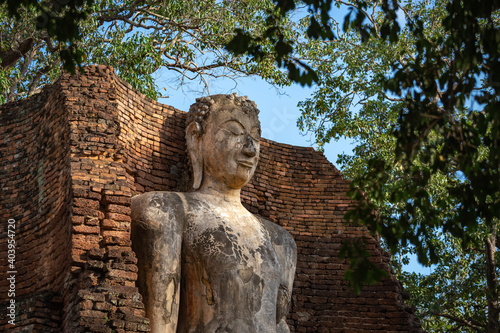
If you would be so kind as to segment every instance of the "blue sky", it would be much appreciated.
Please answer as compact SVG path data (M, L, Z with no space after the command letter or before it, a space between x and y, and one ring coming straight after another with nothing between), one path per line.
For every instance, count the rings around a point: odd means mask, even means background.
M229 79L217 81L210 87L210 94L217 94L222 93L227 94L236 92L240 95L247 95L251 100L255 101L260 111L260 117L263 137L279 142L299 146L309 146L314 147L314 139L310 134L302 135L296 124L300 111L296 104L310 96L314 89L310 87L303 87L297 84L284 88L279 91L273 86L261 79L250 77L238 79L237 83ZM208 93L202 93L203 87L192 85L190 91L174 90L166 85L162 75L156 80L161 89L165 88L164 94L170 97L158 100L162 103L170 105L184 111L188 110L190 105L194 103L196 98L206 95ZM352 145L346 140L332 143L325 146L325 155L330 162L336 165L337 155L343 153L352 153Z
M263 137L279 142L299 146L307 146L314 147L314 139L310 133L302 135L297 126L296 122L300 115L300 111L296 104L310 97L315 87L303 87L296 83L279 91L274 87L258 77L246 77L240 78L235 81L228 79L221 79L211 80L207 77L210 89L209 93L202 93L204 86L188 81L187 88L175 90L178 82L168 85L171 74L162 69L156 82L160 88L169 98L159 99L159 102L173 106L181 110L188 111L190 105L194 103L196 98L203 96L215 94L227 94L236 92L240 95L246 95L257 104L260 111L260 118ZM337 167L337 155L344 153L352 153L352 147L350 141L340 140L336 142L332 142L324 147L324 154L329 161ZM332 5L331 17L338 22L343 22L345 16L348 12L348 6L338 8ZM307 14L307 9L303 7L294 14L296 20Z

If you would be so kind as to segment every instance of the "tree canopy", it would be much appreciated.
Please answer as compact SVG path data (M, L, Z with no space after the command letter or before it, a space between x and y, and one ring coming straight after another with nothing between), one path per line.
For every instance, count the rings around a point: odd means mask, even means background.
M80 1L75 8L72 2L30 1L13 2L2 0L0 4L0 57L2 61L0 72L0 89L3 101L10 101L31 95L58 76L63 65L74 70L76 65L99 63L113 66L120 76L149 97L156 99L161 93L155 83L155 73L161 68L170 70L178 85L195 80L203 82L207 88L209 78L225 77L234 78L251 75L257 75L279 86L288 83L285 74L276 69L274 52L268 51L265 57L254 59L244 55L235 55L225 50L224 46L232 37L236 28L245 29L252 36L260 35L266 26L265 14L276 10L271 0L221 1L210 0L182 1ZM284 17L278 20L289 37L295 33L292 22ZM259 45L266 50L270 49L271 43L263 40Z
M355 140L354 155L339 157L343 174L352 179L350 195L362 203L358 209L347 214L350 222L367 224L371 231L379 234L393 254L415 253L422 264L435 267L430 276L406 273L399 276L405 283L429 331L480 331L497 332L499 328L498 284L499 264L499 241L498 220L500 216L499 147L499 102L498 85L500 25L498 3L492 1L474 2L437 0L433 1L406 1L404 5L399 5L400 21L406 20L400 31L390 24L391 16L375 1L367 8L367 3L336 1L350 6L365 17L366 25L332 23L332 27L342 26L347 30L335 29L336 38L325 42L318 40L306 52L310 67L318 73L318 88L311 98L301 103L302 115L297 124L304 130L313 132L320 148L331 140L347 137ZM358 257L351 261L351 284L359 290L361 283L372 282L375 275L356 273L363 267L372 267ZM344 253L365 253L355 244L345 244Z

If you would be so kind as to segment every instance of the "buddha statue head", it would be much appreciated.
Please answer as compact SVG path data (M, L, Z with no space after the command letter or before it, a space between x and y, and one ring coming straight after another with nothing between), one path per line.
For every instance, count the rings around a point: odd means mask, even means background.
M193 189L198 190L208 186L218 188L222 190L239 190L249 182L256 168L259 156L261 130L258 115L259 111L254 102L250 101L246 96L240 97L236 94L216 95L199 98L190 108L187 119L186 134L186 141L193 174Z

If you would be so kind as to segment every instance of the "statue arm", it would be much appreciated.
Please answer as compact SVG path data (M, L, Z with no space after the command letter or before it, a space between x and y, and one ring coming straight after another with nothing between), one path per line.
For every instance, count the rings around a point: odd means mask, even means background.
M296 244L291 235L283 229L285 231L281 236L282 238L279 243L274 245L277 253L282 267L281 280L280 286L278 291L277 308L277 333L289 333L290 331L286 321L291 305L291 300L293 284L295 274L297 257L297 251Z
M182 201L176 193L170 192L149 192L132 198L132 221L131 232L132 246L138 258L138 287L143 298L146 310L146 316L150 319L151 332L174 333L177 326L179 309L181 268L181 249L184 214Z
M276 305L276 309L277 333L286 333L290 332L289 328L286 322L286 318L289 312L291 304L291 298L294 278L295 274L297 257L297 249L296 244L293 238L285 229L278 225L262 218L259 218L268 232L279 260L281 271L280 283Z

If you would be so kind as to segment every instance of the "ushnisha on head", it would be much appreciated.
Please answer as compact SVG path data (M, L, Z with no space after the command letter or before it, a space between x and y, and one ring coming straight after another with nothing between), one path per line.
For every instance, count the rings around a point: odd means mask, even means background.
M193 122L197 123L200 127L200 131L202 131L205 123L211 111L212 107L217 101L222 105L225 104L233 104L241 108L244 113L254 113L256 117L260 112L255 103L247 98L249 96L240 96L236 93L227 95L221 94L198 98L196 99L196 103L190 106L189 112L187 117L186 126L187 128Z
M190 108L187 119L186 134L186 141L194 179L193 188L199 189L205 186L234 189L239 189L248 183L254 172L258 161L260 142L260 123L258 119L259 111L253 101L248 100L247 96L240 97L236 94L216 95L199 98Z

